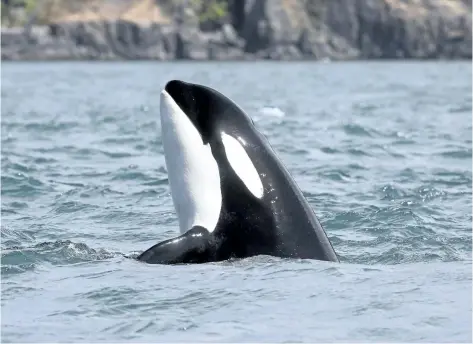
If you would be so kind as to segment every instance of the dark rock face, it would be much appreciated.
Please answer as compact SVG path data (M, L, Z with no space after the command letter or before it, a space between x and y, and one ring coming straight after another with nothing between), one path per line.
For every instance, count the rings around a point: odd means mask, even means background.
M203 31L196 25L187 24L141 26L128 21L59 23L41 27L34 27L26 32L21 29L2 29L2 60L51 60L55 59L92 60L142 59L163 60L181 59L192 60L230 60L257 59L289 60L310 59L385 59L406 58L429 59L439 58L450 59L471 59L472 49L471 1L462 0L235 0L229 0L230 21L217 25L215 30Z
M468 5L466 1L454 1L422 0L417 3L413 0L405 1L391 1L361 0L350 2L342 0L328 1L322 19L330 28L333 33L345 38L349 45L358 49L360 58L467 58L471 59L471 4Z
M86 22L53 24L48 27L35 27L28 36L21 30L2 30L2 60L38 60L61 59L84 60L90 59L97 60L115 60L119 59L132 60L140 59L163 60L182 59L201 60L216 59L221 60L242 59L244 52L244 42L230 25L225 25L217 32L202 32L193 26L183 26L179 27L155 24L147 27L139 26L132 22L118 21L114 22Z

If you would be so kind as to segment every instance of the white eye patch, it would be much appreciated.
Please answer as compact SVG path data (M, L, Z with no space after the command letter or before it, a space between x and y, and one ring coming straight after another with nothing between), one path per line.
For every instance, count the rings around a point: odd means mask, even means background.
M264 194L264 189L259 175L253 163L243 147L237 139L223 132L222 133L222 141L225 149L225 153L230 165L237 175L253 195L258 198L262 198Z

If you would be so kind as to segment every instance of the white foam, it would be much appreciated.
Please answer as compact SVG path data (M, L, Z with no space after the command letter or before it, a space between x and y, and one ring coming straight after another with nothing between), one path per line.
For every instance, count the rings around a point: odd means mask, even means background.
M262 115L266 116L271 117L281 118L285 116L285 114L280 108L276 107L264 107L260 109L259 108L259 113Z

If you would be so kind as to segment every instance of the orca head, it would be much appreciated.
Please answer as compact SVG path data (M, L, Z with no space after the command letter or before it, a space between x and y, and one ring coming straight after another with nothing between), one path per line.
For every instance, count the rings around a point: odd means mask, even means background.
M264 188L259 174L246 151L248 147L244 134L258 135L251 118L232 101L214 89L205 86L173 80L167 83L161 94L161 117L162 139L172 196L178 218L181 232L185 232L195 226L202 226L212 233L216 228L224 202L232 202L231 198L241 197L243 191L245 198L242 202L246 202L246 198L260 199L264 196Z

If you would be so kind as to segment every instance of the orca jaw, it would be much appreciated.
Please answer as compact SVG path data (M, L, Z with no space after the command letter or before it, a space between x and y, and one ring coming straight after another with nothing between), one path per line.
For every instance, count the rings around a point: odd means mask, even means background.
M201 226L211 232L216 228L222 205L222 196L220 186L220 177L218 165L213 155L209 144L204 144L198 130L189 117L165 89L161 93L160 107L161 119L162 141L173 203L179 220L180 232L184 233L195 226Z
M208 144L212 136L212 131L214 128L214 122L216 119L213 115L208 94L203 86L196 85L178 80L171 80L166 85L164 90L172 97L174 101L186 116L187 116L199 133L204 144Z

